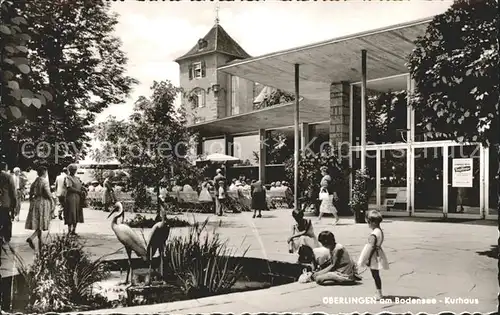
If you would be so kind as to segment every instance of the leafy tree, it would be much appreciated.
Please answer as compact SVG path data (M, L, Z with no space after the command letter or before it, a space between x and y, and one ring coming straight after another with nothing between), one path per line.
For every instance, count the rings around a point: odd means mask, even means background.
M40 89L40 93L34 93L26 83L31 73L30 63L28 58L28 43L31 39L30 30L28 26L29 20L22 3L14 5L12 1L1 1L0 8L0 67L2 71L0 75L0 88L2 92L0 96L0 158L12 163L7 152L11 152L9 145L9 141L16 127L23 122L23 117L28 112L32 113L52 99L52 95L48 92Z
M390 143L399 142L402 140L400 134L397 130L402 130L406 129L406 120L407 108L406 91L399 91L395 92L388 92L373 94L368 97L367 115L366 136L367 142L374 142L378 144L383 143Z
M261 109L272 106L282 104L288 103L294 101L295 97L294 95L282 90L278 89L276 89L271 93L264 98L261 103L255 105L255 109Z
M155 187L158 195L160 187L167 185L166 179L172 179L174 175L179 177L184 182L193 185L203 175L203 171L198 171L186 157L196 135L190 132L186 127L186 121L184 112L175 110L174 103L177 94L182 90L172 85L169 81L155 82L151 88L152 94L149 98L142 96L136 101L134 111L128 121L119 121L112 117L106 122L97 125L95 134L99 140L107 142L108 150L112 150L114 156L122 163L123 167L129 169L131 174L131 184L135 189L138 195L146 186Z
M444 136L462 143L473 142L480 142L497 150L500 158L499 73L498 39L499 27L498 3L494 0L473 1L469 0L458 0L444 13L435 17L427 28L425 35L416 41L416 47L410 56L408 66L411 74L416 82L416 90L410 101L422 118L422 122L431 137L439 137ZM498 228L500 233L500 181L498 187ZM500 176L500 162L497 170ZM500 247L500 236L497 243Z
M14 152L18 152L19 159L15 162L23 167L38 163L45 163L51 168L60 168L62 163L60 158L66 155L76 159L82 158L87 150L86 144L89 139L88 134L97 114L110 105L123 103L130 92L135 80L125 75L127 59L121 49L121 42L113 33L117 22L117 15L110 12L110 3L103 1L57 1L43 0L39 1L13 1L12 9L29 17L27 28L32 36L27 45L28 49L20 52L27 52L32 72L22 83L30 90L40 90L47 89L54 99L46 105L47 110L27 113L29 120L10 131L9 145ZM45 143L49 145L41 148L35 157L31 154L22 154L23 143ZM36 150L31 144L23 149ZM31 101L34 106L38 105L38 101ZM48 174L57 174L57 169Z

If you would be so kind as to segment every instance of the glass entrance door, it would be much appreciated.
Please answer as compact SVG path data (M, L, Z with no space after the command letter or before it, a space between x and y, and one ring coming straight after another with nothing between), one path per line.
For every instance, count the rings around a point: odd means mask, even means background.
M448 197L447 216L453 218L476 218L478 219L483 217L484 201L484 187L482 166L482 149L480 144L474 145L457 145L448 147L448 176L447 180L448 192L447 190Z

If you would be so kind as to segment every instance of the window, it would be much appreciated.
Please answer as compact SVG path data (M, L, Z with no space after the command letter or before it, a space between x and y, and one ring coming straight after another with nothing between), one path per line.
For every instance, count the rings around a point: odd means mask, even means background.
M197 108L206 106L205 105L205 92L203 89L199 88L195 88L191 93L189 97L189 101L191 102L192 106L192 108Z
M198 49L201 50L207 47L208 43L206 40L202 39L201 38L198 42Z
M193 65L194 73L194 78L201 78L202 76L202 70L201 63L196 63Z
M190 65L189 68L189 78L191 81L194 77L196 79L201 78L206 76L206 69L205 62L203 61L199 62L197 62Z

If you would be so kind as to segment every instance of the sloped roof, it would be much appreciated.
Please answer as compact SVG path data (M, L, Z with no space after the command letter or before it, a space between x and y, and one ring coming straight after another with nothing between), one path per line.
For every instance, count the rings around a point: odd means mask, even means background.
M217 22L209 32L205 35L203 39L207 42L207 46L200 50L198 44L198 43L187 53L180 57L175 60L177 62L188 58L216 52L232 56L241 59L250 58L251 56L221 27Z

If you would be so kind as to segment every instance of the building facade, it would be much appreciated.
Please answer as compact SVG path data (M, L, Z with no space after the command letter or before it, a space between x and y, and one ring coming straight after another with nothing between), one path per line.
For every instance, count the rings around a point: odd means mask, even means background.
M186 111L189 124L195 124L207 121L211 121L240 113L252 111L252 104L254 96L254 83L250 81L218 71L218 68L235 60L241 60L250 57L227 33L217 22L213 27L203 38L199 39L196 45L187 53L176 60L180 69L180 85L184 90L181 104Z
M294 127L298 125L298 145L299 149L320 148L325 141L347 154L353 169L367 168L370 176L370 208L382 210L387 215L497 219L495 183L497 153L477 143L460 144L445 138L431 139L419 125L419 118L407 103L405 96L413 91L413 83L406 67L406 57L414 48L414 39L424 34L430 19L426 19L369 31L253 58L240 54L240 58L220 59L213 75L224 88L227 95L242 95L237 97L225 97L226 104L218 103L217 111L211 110L203 120L194 121L190 127L200 132L204 139L200 151L210 153L215 144L225 154L254 156L251 165L242 166L238 171L251 173L267 183L278 179L284 171L282 163L269 160L268 147L261 144L278 132L294 140ZM250 103L255 98L255 87L252 95L248 91L255 83L299 94L298 102L287 103L261 109L253 109ZM186 59L181 56L181 86L187 90L197 88L188 77L191 61L196 59L190 50ZM240 110L230 110L233 99L238 99ZM232 84L236 79L246 84ZM213 81L207 80L208 88ZM219 56L215 50L212 55Z

